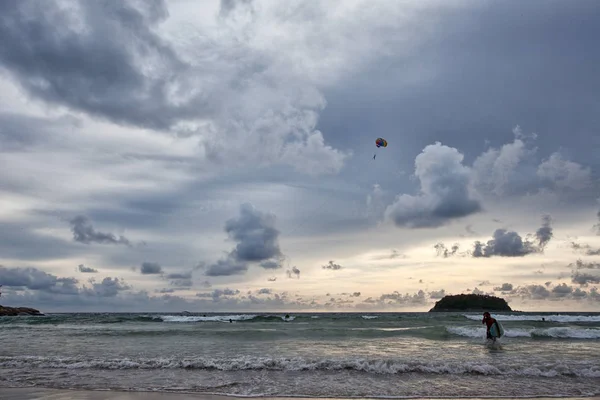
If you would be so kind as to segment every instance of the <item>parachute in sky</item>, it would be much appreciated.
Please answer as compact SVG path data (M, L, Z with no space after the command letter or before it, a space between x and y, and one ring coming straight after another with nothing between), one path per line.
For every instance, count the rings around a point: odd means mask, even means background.
M378 148L383 147L387 147L387 142L385 139L381 138L377 138L375 142L377 147ZM377 154L374 154L373 159L375 159L376 155Z
M387 147L387 141L385 139L381 138L377 138L375 142L377 147Z

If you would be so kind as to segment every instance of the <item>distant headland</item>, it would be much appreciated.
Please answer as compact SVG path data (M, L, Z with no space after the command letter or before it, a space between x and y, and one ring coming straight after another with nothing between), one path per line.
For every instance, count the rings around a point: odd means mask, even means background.
M38 310L32 308L24 307L5 307L0 304L0 316L20 316L27 315L42 316L45 315Z
M500 311L511 312L513 311L505 300L495 296L475 294L460 294L458 295L451 295L445 296L440 300L436 302L434 306L429 312L446 312L465 311L470 312L481 311Z

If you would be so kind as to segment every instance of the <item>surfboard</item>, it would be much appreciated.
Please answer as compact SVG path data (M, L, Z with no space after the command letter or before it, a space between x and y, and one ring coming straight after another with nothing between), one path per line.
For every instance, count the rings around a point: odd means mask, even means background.
M496 321L490 328L490 335L495 338L499 338L503 336L504 334L504 330L500 322Z

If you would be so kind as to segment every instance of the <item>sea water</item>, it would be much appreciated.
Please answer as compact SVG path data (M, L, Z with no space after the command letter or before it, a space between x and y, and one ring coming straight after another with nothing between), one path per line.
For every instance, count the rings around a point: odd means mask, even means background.
M286 318L285 314L206 314L190 315L140 314L52 314L41 317L0 317L0 387L30 387L197 392L243 396L389 397L476 397L587 396L600 395L600 313L492 313L505 327L505 336L491 347L485 338L485 328L478 313L295 313Z

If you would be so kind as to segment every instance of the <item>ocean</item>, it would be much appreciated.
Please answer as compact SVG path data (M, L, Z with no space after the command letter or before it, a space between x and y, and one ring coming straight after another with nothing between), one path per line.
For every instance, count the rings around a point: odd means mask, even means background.
M73 389L178 392L194 392L254 397L267 396L399 398L416 397L564 397L600 395L600 313L492 313L505 327L505 336L492 346L487 343L480 313L291 313L287 319L284 314L234 313L181 315L177 314L74 314L51 314L41 317L0 317L0 387L33 387Z

